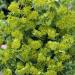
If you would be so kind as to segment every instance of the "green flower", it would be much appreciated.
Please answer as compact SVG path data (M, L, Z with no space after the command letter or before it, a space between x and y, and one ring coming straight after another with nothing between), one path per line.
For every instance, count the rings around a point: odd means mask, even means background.
M23 39L23 35L21 31L17 30L13 31L11 34L13 35L11 36L17 39L17 37L20 41L21 40Z
M46 45L47 48L52 50L56 50L58 48L59 44L59 42L55 42L49 41L48 42Z
M44 75L57 75L57 72L52 70L48 70L46 74Z
M39 52L37 61L40 63L44 63L46 60L46 56L45 58L44 54L40 53Z
M21 42L20 44L20 40L15 38L12 43L11 46L12 48L16 49L20 48Z
M29 42L30 44L29 43L30 48L35 49L33 50L41 48L42 44L41 41L37 40L39 41L35 40L34 42L33 40Z
M12 73L11 69L8 68L3 70L3 75L12 75Z
M16 2L11 2L11 3L8 8L8 10L12 12L13 13L19 13L20 12L18 3Z

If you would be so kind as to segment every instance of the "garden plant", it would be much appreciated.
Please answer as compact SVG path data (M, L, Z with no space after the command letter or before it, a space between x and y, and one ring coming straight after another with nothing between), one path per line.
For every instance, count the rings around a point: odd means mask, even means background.
M75 75L75 11L74 0L0 0L0 71L1 71L3 75Z

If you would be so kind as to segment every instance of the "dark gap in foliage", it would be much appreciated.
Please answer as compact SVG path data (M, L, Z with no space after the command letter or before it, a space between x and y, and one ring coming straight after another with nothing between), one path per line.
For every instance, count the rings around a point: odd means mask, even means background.
M57 41L55 37L54 39L48 39L48 41Z
M70 58L74 60L75 59L75 55L71 55L73 56Z
M12 68L12 71L15 71L16 67L16 60L13 59L15 58L10 58L10 60L8 60L7 65L8 65L11 70Z
M28 74L31 75L33 74Z
M30 30L25 31L25 34L27 37L31 37L32 35L32 29L28 29Z
M36 60L29 60L31 61L34 66L37 62Z
M29 41L27 39L30 37L32 37L32 32L31 34L32 30L33 29L28 29L30 30L24 31L23 35L24 34L26 35L24 36L23 37L22 43L27 43Z
M48 35L46 34L47 35L43 35L41 38L42 43L43 41L43 48L48 41Z
M52 60L55 56L53 49L52 51L51 49L51 51L46 54L49 55L51 58Z
M22 62L24 66L26 63L27 62L22 61L21 58L17 57L16 60L18 62Z
M14 71L13 74L14 75L16 75Z
M56 41L60 42L62 37L60 35L55 38L56 40Z
M6 44L6 42L4 40L2 44Z
M58 75L63 75L63 72L58 71L57 74Z
M34 7L32 7L31 10L34 11Z
M53 59L55 55L53 50L52 52L51 50L50 55L52 59Z
M50 11L54 13L55 12L56 14L56 9L52 7L50 7Z
M38 70L40 67L40 69L44 68L45 64L41 63L36 62L38 63L34 66L37 67ZM39 65L39 66L38 67L38 65Z
M25 5L21 5L20 3L19 8L22 10L24 6Z
M57 27L54 28L56 28L56 32L59 33L60 31L61 30Z
M39 48L36 50L39 51L41 49Z
M55 25L54 21L52 21L51 26L52 27L55 29L56 29L56 25Z
M55 13L52 21L51 24L52 27L56 29L56 21L57 17ZM52 10L52 9L53 8L49 9ZM53 13L55 12L53 11L52 11Z
M9 15L8 14L10 11L8 9L4 8L2 8L2 12L3 11L5 15Z
M46 13L46 10L45 9L41 9L43 10L37 12L41 15L43 15L41 14Z
M62 64L65 64L65 61L63 61Z
M15 62L12 60L12 61L8 61L8 65L10 69L12 70L13 75L17 75L15 74L15 70L16 70L16 61ZM13 61L14 63L12 63ZM15 65L14 64L15 63Z
M24 44L28 42L27 38L25 37L27 36L23 36L22 44Z
M56 28L56 32L59 33L60 31L61 30L57 27L55 21L56 23L57 16L55 16L51 24L51 25L55 30Z
M38 24L35 28L37 31L39 29L39 25Z
M21 43L19 48L17 49L21 49L23 44L22 40L19 42Z
M0 64L0 72L4 67L4 65ZM1 62L1 61L0 60L0 62Z
M45 64L43 71L46 72L47 72L47 70L48 66L46 65Z
M34 40L39 40L39 38L35 36L30 37Z
M60 5L60 3L56 1L55 2L56 6L59 7ZM59 0L59 1L60 1L61 0Z
M6 4L8 1L8 4L12 3L10 2L14 0L6 0Z

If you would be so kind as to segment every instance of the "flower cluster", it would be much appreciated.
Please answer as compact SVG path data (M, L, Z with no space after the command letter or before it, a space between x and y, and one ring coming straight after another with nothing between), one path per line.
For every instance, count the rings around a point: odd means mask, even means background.
M56 0L14 0L16 1L12 1L9 5L7 9L8 10L8 14L6 16L3 11L0 11L0 69L3 73L5 75L61 75L62 71L64 74L65 67L66 69L65 63L67 63L68 65L69 62L75 60L71 58L74 56L75 57L74 53L75 53L74 49L75 49L74 44L75 46L75 34L74 36L75 29L74 31L75 25L75 11L73 10L69 10L66 5L69 2L71 2L71 0L60 0L60 2Z

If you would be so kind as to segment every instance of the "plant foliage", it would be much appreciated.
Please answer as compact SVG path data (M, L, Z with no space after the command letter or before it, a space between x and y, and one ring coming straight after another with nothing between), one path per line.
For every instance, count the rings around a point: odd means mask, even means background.
M6 10L7 14L3 13L5 12L1 10L0 13L0 69L3 73L5 75L75 75L75 53L75 12L74 8L71 8L71 6L67 6L72 3L72 0L13 0L9 2L8 1L10 0L6 0L5 3L7 6ZM2 4L2 0L0 3L1 4Z

